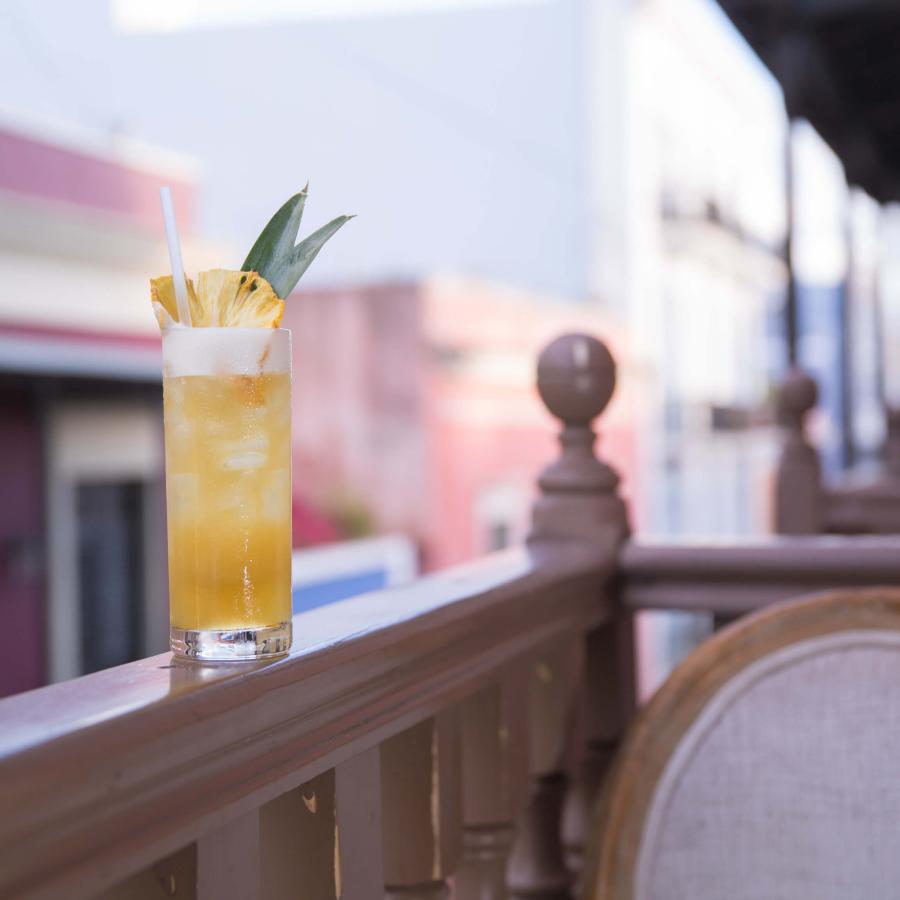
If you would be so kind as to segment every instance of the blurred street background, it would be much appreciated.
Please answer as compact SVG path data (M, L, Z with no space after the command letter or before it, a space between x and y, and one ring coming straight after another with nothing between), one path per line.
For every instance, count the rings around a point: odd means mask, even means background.
M237 268L272 211L310 179L304 233L342 212L359 215L326 247L289 302L285 322L294 335L294 535L297 548L295 610L389 584L518 542L525 536L538 471L554 454L554 427L532 391L536 354L545 341L566 330L588 330L605 338L618 358L620 386L602 425L601 452L621 471L636 530L644 534L757 535L771 530L771 476L777 445L770 398L793 358L817 379L821 397L811 428L829 477L876 468L884 434L884 402L900 403L900 373L888 350L900 327L900 218L889 194L848 172L801 109L788 116L781 86L727 13L755 4L709 0L4 0L0 7L0 623L8 642L0 663L0 696L166 649L167 615L159 336L148 297L148 278L168 271L157 191L172 185L189 274L211 267ZM643 625L650 669L661 669L708 624L686 616ZM838 49L850 0L823 0L821 28Z

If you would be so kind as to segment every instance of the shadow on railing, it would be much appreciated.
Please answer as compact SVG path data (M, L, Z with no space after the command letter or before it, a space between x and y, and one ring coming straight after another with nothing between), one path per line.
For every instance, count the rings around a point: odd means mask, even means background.
M594 455L591 423L607 405L615 385L615 363L600 341L571 334L549 345L538 364L538 388L549 410L562 421L561 454L542 474L528 545L394 589L354 598L296 617L297 646L286 659L252 665L205 667L176 662L167 654L0 701L0 897L277 899L302 893L308 898L442 898L452 886L458 898L569 897L581 871L596 788L635 708L632 613L640 608L702 608L733 615L817 587L900 580L900 542L809 537L747 545L649 546L631 542L616 473Z

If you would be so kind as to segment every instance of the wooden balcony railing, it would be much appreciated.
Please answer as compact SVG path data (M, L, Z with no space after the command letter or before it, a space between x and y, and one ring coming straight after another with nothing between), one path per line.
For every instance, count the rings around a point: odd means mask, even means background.
M528 545L425 579L407 588L377 592L296 617L297 645L287 659L240 667L186 665L163 655L0 701L0 898L194 898L224 900L411 898L463 898L566 898L578 882L596 786L635 707L632 613L643 608L701 608L734 614L813 587L900 581L900 540L805 538L743 546L652 546L631 542L615 473L594 455L591 423L611 399L615 378L614 362L602 343L576 334L550 344L539 361L538 386L548 408L563 422L560 457L543 473Z
M747 613L790 598L836 587L866 587L900 583L900 537L861 536L855 537L827 536L813 539L800 537L745 540L738 544L682 541L663 544L632 542L623 547L620 558L621 588L618 599L621 606L632 611L644 609L709 611L727 618Z

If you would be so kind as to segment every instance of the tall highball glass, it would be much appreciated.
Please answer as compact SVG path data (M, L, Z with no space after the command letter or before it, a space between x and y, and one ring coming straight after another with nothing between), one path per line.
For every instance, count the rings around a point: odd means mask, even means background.
M226 328L172 328L163 336L165 442L171 646L175 655L202 660L242 660L266 658L288 652L291 642L291 475L290 332L284 329Z

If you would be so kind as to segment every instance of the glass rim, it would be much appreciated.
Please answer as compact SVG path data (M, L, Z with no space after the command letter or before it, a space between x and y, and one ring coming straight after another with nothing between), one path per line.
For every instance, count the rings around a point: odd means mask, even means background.
M291 329L283 327L269 328L238 326L180 326L176 327L170 327L161 332L161 337L165 338L173 334L200 333L235 333L240 334L291 333Z
M164 334L160 344L164 377L177 377L189 375L290 373L292 366L292 335L289 329L218 327L206 327L170 329Z

